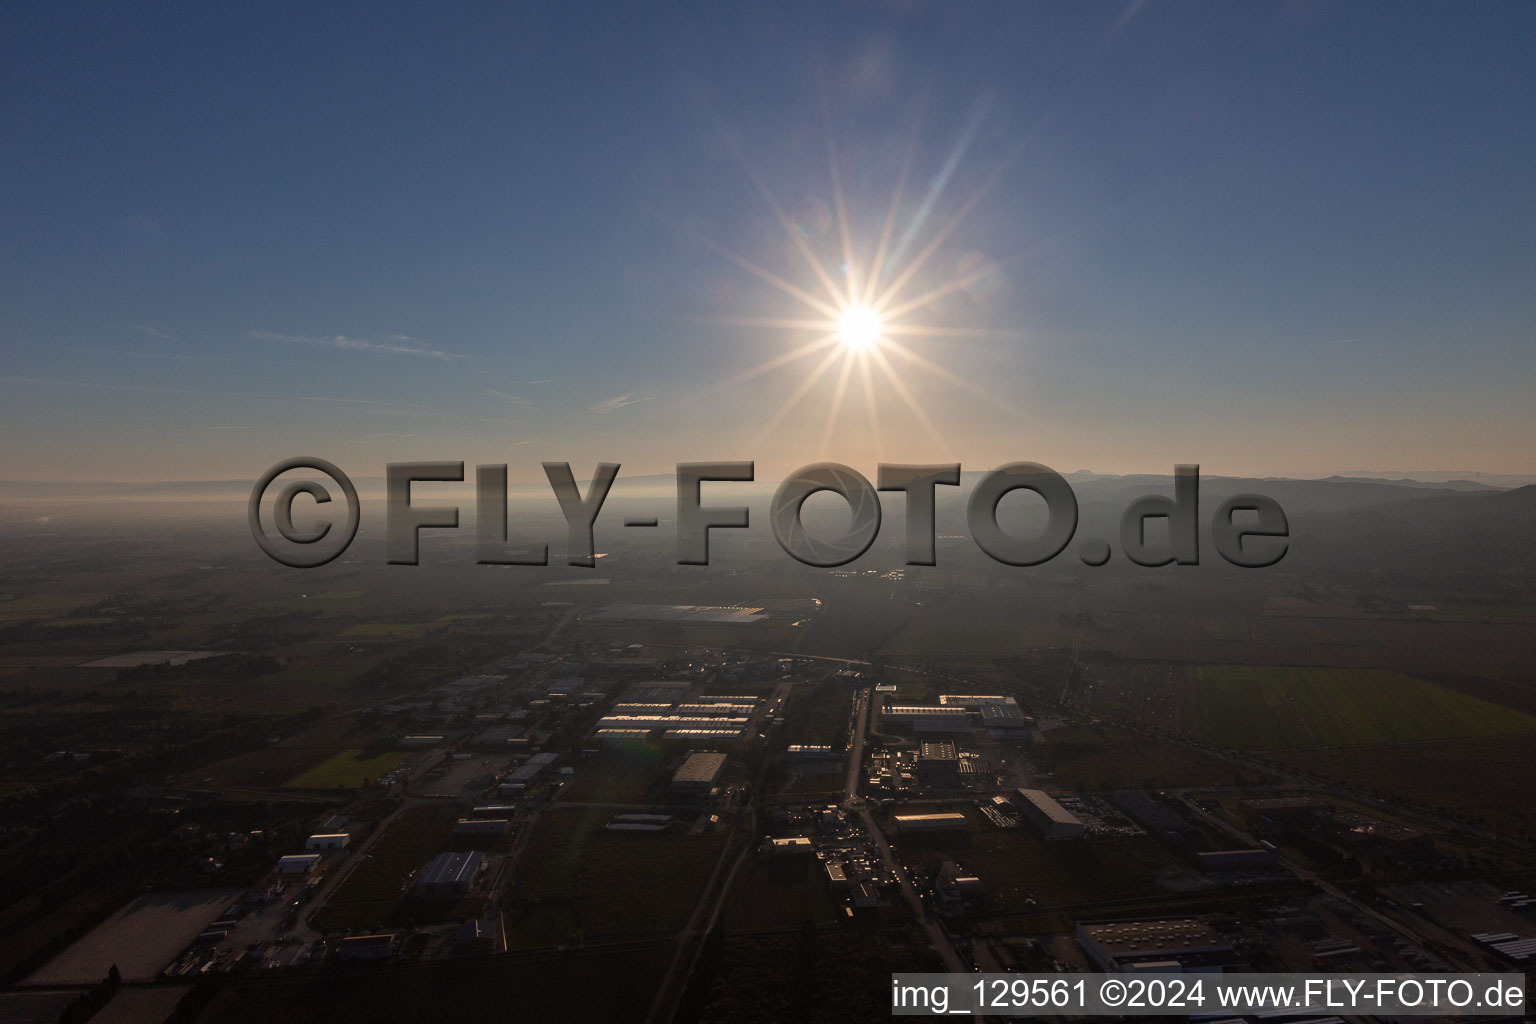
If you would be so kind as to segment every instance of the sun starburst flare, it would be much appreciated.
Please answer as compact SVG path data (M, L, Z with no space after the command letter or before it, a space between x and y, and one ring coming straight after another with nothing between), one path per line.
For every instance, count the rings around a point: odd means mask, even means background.
M821 439L824 457L849 391L861 391L866 413L866 429L878 455L883 448L878 397L881 393L897 398L940 450L950 449L903 375L916 372L956 387L1000 408L1010 408L1006 402L915 349L927 343L950 344L968 339L1023 340L1023 332L916 322L909 318L945 297L968 290L999 273L992 263L973 264L943 280L924 279L924 270L996 182L1014 154L1010 155L924 240L924 229L975 132L972 124L963 133L907 223L898 225L915 145L908 145L874 246L867 261L860 260L843 190L838 151L823 107L833 213L841 259L835 276L812 247L806 231L791 218L728 135L722 138L806 265L806 279L797 283L685 227L673 226L797 304L798 315L781 317L709 316L684 318L715 324L810 334L812 339L713 386L709 391L729 389L767 373L810 361L808 373L757 433L760 443L829 375L834 382Z

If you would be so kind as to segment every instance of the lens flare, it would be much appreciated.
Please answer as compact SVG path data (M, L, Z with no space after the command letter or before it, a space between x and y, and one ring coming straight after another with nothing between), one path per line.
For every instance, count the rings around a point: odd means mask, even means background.
M854 351L868 351L878 346L883 339L884 322L882 317L871 308L861 305L854 305L843 311L838 320L837 329L838 339L843 346Z

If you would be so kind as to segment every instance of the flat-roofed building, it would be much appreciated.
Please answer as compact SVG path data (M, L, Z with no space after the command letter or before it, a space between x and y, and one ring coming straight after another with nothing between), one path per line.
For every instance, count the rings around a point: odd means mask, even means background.
M337 946L337 959L341 961L376 960L387 958L393 953L396 942L396 933L381 933L371 935L351 936L341 939Z
M411 888L415 895L426 897L460 897L469 892L479 871L484 863L484 854L480 851L440 853L419 872Z
M511 830L510 820L503 818L464 818L457 821L454 828L454 834L475 834L504 836L509 834Z
M724 771L727 759L725 754L711 751L696 751L690 753L673 777L671 787L672 795L684 798L700 798L708 795L716 785Z
M301 876L310 874L320 865L321 855L317 853L307 853L305 854L288 855L280 858L277 865L278 874L288 876Z
M902 833L949 831L963 831L969 826L964 814L956 812L937 813L894 815L892 819L896 831Z
M916 735L961 734L971 732L974 726L970 712L965 707L936 705L892 705L882 708L881 719L884 728Z
M1246 968L1232 944L1207 923L1195 917L1162 917L1079 922L1076 933L1077 941L1095 970L1108 973L1131 972L1221 972Z
M1330 802L1313 797L1293 796L1247 798L1239 801L1238 806L1249 819L1265 818L1275 822L1292 822L1313 818L1333 812L1334 808Z
M1110 802L1119 810L1154 836L1175 845L1193 830L1190 824L1170 807L1143 792L1134 790L1122 790L1111 793Z
M955 743L939 741L925 741L920 744L915 766L916 778L921 785L954 785L959 779L959 760Z
M730 728L738 733L747 727L749 717L741 715L718 715L710 714L688 715L668 713L650 714L608 714L597 721L598 729L618 728L661 729L690 728Z
M643 745L650 737L652 730L643 728L599 728L593 734L597 745L604 750Z
M1014 801L1023 821L1039 832L1047 839L1074 839L1084 837L1085 827L1082 821L1068 811L1043 790L1021 788L1016 791L1018 799Z
M767 844L768 852L773 855L786 855L809 854L814 853L814 843L810 838L804 837L771 838Z

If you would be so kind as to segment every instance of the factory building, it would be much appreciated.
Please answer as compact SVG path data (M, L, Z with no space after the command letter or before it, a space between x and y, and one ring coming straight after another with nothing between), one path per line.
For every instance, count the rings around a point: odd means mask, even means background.
M964 814L956 812L938 813L894 815L892 819L896 831L900 833L951 831L964 831L967 827L967 820Z
M350 835L346 833L320 833L311 835L306 839L305 848L306 852L341 850L347 848L350 843Z
M882 729L915 735L968 734L974 729L971 714L966 708L958 706L928 705L888 705L881 710Z
M496 790L503 797L514 797L535 783L561 759L560 754L535 754L527 760L503 780Z
M509 834L511 830L510 820L503 818L464 818L457 821L453 830L455 834L475 834L504 836Z
M1197 865L1201 870L1210 872L1254 870L1274 867L1277 862L1276 854L1265 848L1246 848L1226 850L1204 850L1195 852L1193 856Z
M393 933L381 933L370 935L352 936L341 939L337 946L336 956L339 961L361 961L385 959L393 953L397 936Z
M718 752L697 751L689 754L672 779L671 791L674 796L686 799L696 799L708 796L720 779L726 764L726 755Z
M1018 799L1014 801L1023 821L1049 839L1075 839L1084 837L1085 829L1083 822L1064 808L1055 800L1042 790L1021 788L1016 791Z
M1331 803L1319 799L1304 797L1283 796L1279 797L1251 798L1240 800L1237 807L1251 820L1263 819L1279 824L1292 824L1301 823L1332 812L1334 808Z
M1192 916L1079 922L1076 935L1077 941L1095 970L1100 972L1217 973L1246 969L1232 945L1205 922Z
M740 737L747 727L751 718L738 714L677 714L664 711L629 714L613 713L605 716L598 721L596 734L605 735L607 730L622 729L638 729L647 732L660 729L667 735L705 735L699 730L707 730L707 735L718 736L734 739Z
M957 784L959 776L959 761L956 746L952 742L932 741L924 741L920 745L915 765L916 778L919 783L926 786L943 786Z
M772 855L808 855L814 852L814 845L811 839L804 837L770 838L766 844L768 852Z
M277 866L278 874L286 876L303 876L311 874L320 864L321 856L317 853L309 853L283 856L279 860Z
M647 742L652 730L640 728L599 728L593 734L597 745L604 750L618 749L643 745Z
M1152 835L1174 845L1179 844L1191 830L1189 823L1171 808L1142 792L1133 790L1115 791L1109 798L1112 805Z
M420 871L412 887L413 895L425 897L457 897L465 895L469 892L479 871L484 864L484 853L477 851L463 853L447 852L439 854Z

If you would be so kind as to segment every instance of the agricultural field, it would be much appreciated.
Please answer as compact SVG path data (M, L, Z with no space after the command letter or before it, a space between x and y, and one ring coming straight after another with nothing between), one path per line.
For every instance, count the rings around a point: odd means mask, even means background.
M992 826L969 808L945 808L963 811L972 824L966 833L922 833L892 836L892 844L902 862L933 868L949 858L986 883L994 911L1002 913L1036 912L1134 898L1160 892L1158 877L1187 873L1186 864L1163 844L1149 837L1121 838L1068 843L1048 842L1023 829L1000 829Z
M809 919L823 925L838 923L843 917L840 907L829 894L820 861L811 855L792 855L773 857L755 853L742 865L730 891L723 918L726 934L797 930Z
M1051 787L1070 790L1158 789L1168 787L1202 785L1265 784L1273 781L1273 777L1169 741L1151 738L1103 725L1059 728L1044 732L1045 743L1036 746L1029 756L1054 774L1049 780L1039 780Z
M613 812L593 808L549 810L541 815L531 839L518 864L517 878L506 908L510 946L522 948L673 934L685 924L720 856L725 832L689 836L685 822L661 832L615 832L604 829Z
M110 595L104 592L62 593L55 592L20 595L0 595L0 622L19 622L40 619L57 619L67 613L92 607Z
M839 747L847 740L850 723L853 688L848 682L836 679L817 683L797 685L790 693L784 712L786 741L791 744L828 745Z
M1219 665L1179 666L1157 665L1086 668L1090 710L1101 710L1227 748L1251 750L1305 749L1536 733L1536 716L1398 672L1375 669Z
M244 753L199 767L178 777L176 781L181 785L208 787L262 788L283 786L317 766L335 757L338 751L365 750L388 731L379 727L362 725L352 719L333 717L324 719L276 743L265 744Z
M282 979L281 983L260 975L234 976L203 1018L233 1024L266 1024L270 1022L330 1024L339 1020L374 1021L467 1021L542 1020L582 1024L642 1018L675 951L669 942L638 947L595 951L570 950L529 956L466 957L417 963L404 970L339 970Z
M386 751L366 757L361 749L345 750L317 766L289 780L286 784L288 788L311 789L353 789L360 788L409 760L412 754L401 751Z
M1385 745L1369 748L1281 752L1273 756L1285 767L1410 805L1465 818L1512 835L1530 838L1536 835L1536 803L1531 800L1531 768L1536 762L1536 735L1512 735Z
M239 899L240 889L204 889L153 893L135 899L52 960L27 980L33 984L91 984L102 979L115 963L126 981L152 981L206 926L219 918L227 906Z
M655 748L644 747L634 750L609 751L596 758L584 760L564 795L564 799L579 802L608 803L667 803L670 799L668 788L674 759L670 754Z
M379 928L399 921L406 879L448 845L460 808L446 805L429 805L409 808L393 821L362 862L358 864L320 908L311 915L309 924L323 933Z
M425 622L405 623L394 623L377 622L352 625L339 634L344 638L373 638L419 639L424 636L430 624Z

